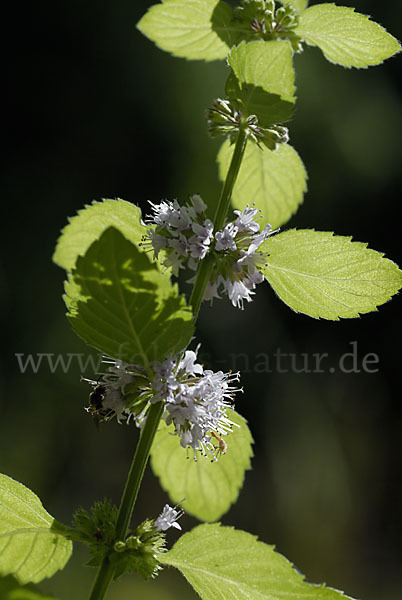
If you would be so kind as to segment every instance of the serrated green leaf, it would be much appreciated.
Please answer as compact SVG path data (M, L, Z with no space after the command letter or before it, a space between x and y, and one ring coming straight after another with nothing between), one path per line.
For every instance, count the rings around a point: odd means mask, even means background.
M136 364L147 366L151 361L164 359L170 353L175 354L188 345L193 333L192 314L185 301L184 297L179 295L177 285L172 285L169 279L160 272L145 252L141 252L116 229L110 226L90 247L84 257L78 257L76 268L66 286L65 300L69 311L69 319L76 333L88 343L103 353Z
M160 557L161 562L179 569L203 600L283 600L341 600L347 598L342 592L320 585L312 585L305 582L303 577L286 558L274 551L274 547L258 541L256 536L230 527L224 527L219 524L204 524L196 527L192 531L181 536L171 550Z
M62 526L45 511L39 498L28 488L5 475L0 474L0 576L11 575L22 585L29 582L36 583L45 578L50 577L59 569L63 569L72 552L72 542L65 537Z
M107 228L112 226L119 230L128 240L138 245L145 231L145 227L141 223L141 210L132 203L119 199L114 200L106 199L101 202L94 202L78 211L77 215L69 219L69 223L62 231L53 256L53 261L66 270L74 269L78 256L83 256L90 246Z
M305 10L308 4L308 0L281 0L281 4L286 5L287 4L293 6L298 12L300 14Z
M364 68L371 65L379 64L401 50L400 43L380 25L370 20L369 16L354 12L354 8L338 6L328 3L313 6L307 9L301 16L299 24L294 31L310 45L319 47L329 61L348 67Z
M375 311L378 306L388 301L402 286L402 273L391 260L383 258L383 254L367 248L367 243L351 242L351 237L334 236L332 232L322 232L311 230L290 230L269 238L259 249L267 253L266 265L260 269L280 298L294 310L316 318L335 320L357 317L361 314Z
M280 145L276 151L271 151L265 148L260 148L255 144L248 142L232 197L232 204L234 208L243 210L247 204L253 204L262 211L261 226L270 223L273 228L284 225L296 211L303 200L303 196L307 187L307 174L300 158L296 151L290 146L286 144ZM218 153L219 175L222 181L225 179L233 152L233 146L226 140Z
M55 597L41 592L33 585L22 586L11 576L3 577L5 578L0 577L0 598L3 600L56 600Z
M248 43L243 42L232 49L228 57L228 62L237 81L237 86L231 77L226 88L226 93L231 101L242 105L241 110L248 115L257 115L260 125L264 127L287 120L292 116L295 99L294 71L292 61L292 51L290 45L285 41L275 41L265 42L260 40Z
M159 478L162 486L168 493L173 503L178 503L184 498L183 509L190 514L202 520L211 521L219 519L236 499L243 483L245 472L250 466L250 459L252 455L252 438L245 420L234 411L228 409L228 417L234 422L239 424L240 428L234 427L232 432L224 438L227 445L227 453L222 455L216 463L197 452L198 458L197 463L180 444L180 438L172 434L173 428L162 423L151 450L151 465L154 472Z
M225 58L235 39L231 26L233 15L232 9L226 2L215 0L162 0L162 4L153 5L137 24L137 28L160 48L176 56L191 59L202 59L208 61Z

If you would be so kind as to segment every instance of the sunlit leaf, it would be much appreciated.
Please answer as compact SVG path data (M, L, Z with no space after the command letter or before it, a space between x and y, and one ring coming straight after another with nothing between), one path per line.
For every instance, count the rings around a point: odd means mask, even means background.
M258 541L256 537L248 533L218 524L203 524L182 535L170 551L160 557L162 563L178 568L203 600L277 600L341 600L347 598L343 593L321 585L312 585L305 582L303 575L296 571L288 560L275 551L273 547Z
M290 145L284 144L280 145L276 151L271 151L264 147L260 148L254 143L249 142L247 146L232 197L232 204L234 208L243 210L247 204L253 204L262 211L261 226L270 223L274 229L286 223L296 211L301 203L307 186L306 182L307 176L304 166L298 154ZM221 180L225 178L234 149L227 140L222 146L218 155L219 173Z
M176 56L192 59L203 59L207 61L218 59L224 59L234 41L231 23L233 16L232 8L225 2L216 0L164 0L160 4L152 5L136 26L139 30L160 48Z
M281 3L284 5L288 4L294 7L299 13L300 14L305 10L308 4L308 0L281 0Z
M319 47L329 61L348 67L365 67L378 64L401 50L400 43L380 25L370 20L369 16L354 12L354 8L344 7L329 3L315 5L309 8L302 14L299 24L295 29L295 33L300 36L310 45Z
M21 585L29 582L36 583L45 578L50 577L59 569L63 569L72 552L72 542L66 538L63 526L50 516L43 507L39 498L28 488L5 475L0 474L0 575L12 575Z
M383 254L367 248L367 243L352 242L350 237L335 236L330 232L322 232L311 230L289 230L268 239L260 248L267 253L265 266L261 270L268 281L280 298L294 310L316 318L335 319L357 317L361 314L376 310L378 306L388 301L402 286L402 273L392 261L383 257Z
M185 511L202 520L211 521L219 519L236 499L243 484L245 472L250 466L252 437L245 421L242 417L230 409L227 416L241 427L233 427L233 432L225 436L224 440L227 444L227 453L219 457L218 462L211 462L210 458L204 457L197 451L198 458L196 463L192 455L180 446L180 438L172 434L172 426L167 427L163 422L156 436L151 452L151 463L153 471L159 478L162 486L169 495L173 504L185 499L182 505Z
M228 62L231 67L236 81L230 78L226 88L226 92L230 100L241 104L242 111L249 115L256 114L260 125L266 127L272 124L286 121L292 115L295 98L294 71L292 61L292 51L290 45L285 41L281 42L277 41L267 42L261 40L248 43L243 42L238 46L233 48L228 57Z
M83 256L90 246L107 228L112 226L119 230L127 239L138 245L145 231L145 227L141 223L141 210L133 204L120 199L114 200L107 199L100 202L95 202L78 211L77 215L69 219L69 224L63 229L57 244L53 259L57 264L67 270L74 268L78 256Z

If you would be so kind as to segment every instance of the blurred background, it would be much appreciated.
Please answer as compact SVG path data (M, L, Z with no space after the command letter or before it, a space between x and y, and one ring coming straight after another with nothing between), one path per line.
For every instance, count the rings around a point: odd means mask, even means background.
M0 269L4 342L0 388L0 470L35 490L51 514L68 524L77 505L87 506L105 496L118 503L136 441L135 428L110 423L99 432L83 409L88 401L88 388L80 382L81 371L75 360L67 371L51 368L45 359L35 373L30 366L22 373L16 356L41 353L97 355L74 335L68 323L62 298L64 273L50 261L57 238L68 217L94 199L120 197L146 208L146 200L181 199L196 191L211 202L220 191L215 160L220 142L208 140L204 111L215 97L222 96L227 68L224 63L185 62L160 51L134 28L152 1L70 1L17 4L7 23L3 98L8 104L3 114L6 133L3 182L3 263ZM240 312L224 301L203 308L198 327L204 362L213 369L241 369L245 393L238 398L237 410L248 419L255 439L255 456L238 501L221 521L256 534L263 542L272 543L313 582L323 582L364 600L399 600L402 595L401 559L402 491L400 350L402 327L400 297L361 319L338 322L317 321L290 311L267 286L260 286L255 301ZM309 172L309 192L289 226L310 227L353 236L402 264L399 209L402 175L399 133L401 129L401 57L369 70L347 70L327 63L318 49L308 48L296 58L298 99L296 115L289 126L292 145L298 150ZM193 599L197 596L177 572L164 571L156 581L146 585L135 575L121 578L110 598ZM63 600L87 598L94 572L80 567L88 554L80 548L62 573L40 586ZM402 39L402 5L397 0L343 2L383 24L395 36ZM149 470L139 497L135 521L157 514L168 499ZM361 367L367 353L379 358L370 374ZM320 373L313 372L315 354L328 353ZM188 515L181 522L186 531L197 524ZM356 354L343 359L349 373L339 370L339 360L353 350ZM278 369L278 352L288 355Z

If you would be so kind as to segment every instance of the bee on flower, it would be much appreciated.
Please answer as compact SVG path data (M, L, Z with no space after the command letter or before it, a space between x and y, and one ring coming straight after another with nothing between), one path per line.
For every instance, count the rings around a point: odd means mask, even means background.
M102 393L98 400L97 411L100 415L107 414L107 421L115 416L118 422L133 420L138 427L143 427L151 405L162 401L164 405L163 418L167 425L173 424L173 431L180 439L180 445L193 453L195 459L197 451L215 461L226 452L227 446L222 438L233 431L233 427L240 427L227 417L227 409L233 406L235 392L241 391L234 383L239 381L239 373L214 372L206 369L197 361L198 347L195 351L189 350L176 357L167 357L164 361L151 363L152 380L143 367L126 363L120 360L104 357L104 362L109 365L106 373L102 374L98 381L86 380L89 384L102 388ZM214 444L215 439L219 445Z

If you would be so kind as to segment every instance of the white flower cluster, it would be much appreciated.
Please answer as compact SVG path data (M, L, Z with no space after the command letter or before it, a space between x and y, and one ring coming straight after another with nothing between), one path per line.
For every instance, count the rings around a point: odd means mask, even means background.
M192 195L188 206L180 206L177 201L164 201L157 205L150 202L153 214L145 219L147 224L157 225L155 228L150 229L146 237L145 245L151 245L154 251L154 258L157 258L161 250L166 250L166 256L163 262L165 266L172 268L174 275L178 275L179 269L184 268L184 262L191 270L196 270L199 261L203 259L206 255L213 237L213 225L211 221L205 218L206 205L199 195Z
M121 360L107 357L103 357L102 362L109 365L107 369L107 373L102 373L97 381L87 379L83 378L83 380L90 384L94 389L90 396L90 403L86 410L94 417L97 422L108 421L115 417L120 424L123 419L129 421L133 414L127 406L127 399L129 396L129 388L137 382L139 376L144 378L144 373L141 367L127 363Z
M160 401L165 405L163 417L168 425L173 423L176 435L180 437L181 447L193 449L194 455L197 449L204 455L210 454L214 460L226 452L226 444L221 437L231 432L234 424L226 415L226 409L232 405L235 392L241 391L231 384L239 379L239 373L234 374L204 370L203 366L197 362L197 351L186 351L182 357L176 358L169 357L162 362L151 363L154 376L150 382L144 369L139 366L126 363L120 360L105 357L104 362L109 365L108 372L101 375L99 381L85 380L93 386L94 390L90 396L90 404L87 409L98 422L107 421L115 417L119 423L132 417L139 428L145 423L150 405Z
M226 417L226 409L232 405L234 392L241 391L233 386L231 382L239 380L239 373L234 374L204 370L203 366L196 362L198 353L187 350L181 360L169 358L161 363L155 363L154 367L155 375L153 385L154 394L152 402L162 400L166 403L165 407L164 418L167 424L174 424L175 432L180 438L180 445L185 448L191 448L194 452L198 450L205 456L209 451L214 461L222 453L226 453L226 446L221 437L232 431L234 423ZM218 446L213 443L213 439L218 441Z
M191 205L181 207L176 200L172 202L165 201L158 205L151 203L153 214L146 219L147 224L156 226L148 231L145 243L153 248L154 258L158 257L161 250L165 250L164 265L172 268L174 274L178 275L178 270L186 266L195 271L198 264L211 251L215 259L214 269L204 295L204 300L212 300L220 297L219 293L226 293L234 306L243 309L245 300L249 302L257 284L265 279L257 268L264 263L264 255L258 250L261 244L273 233L269 224L260 232L260 226L256 221L260 216L260 211L248 206L242 211L234 211L237 217L233 222L229 222L222 231L213 232L213 223L204 217L206 206L199 195L191 196Z
M243 211L235 210L237 217L234 221L227 224L224 229L215 233L215 253L217 257L212 275L205 291L204 300L212 300L220 297L218 293L226 293L234 306L243 309L245 300L250 303L256 285L264 281L264 277L257 268L264 264L264 255L259 250L260 245L273 233L269 224L261 231L256 219L260 217L258 209L247 207Z

